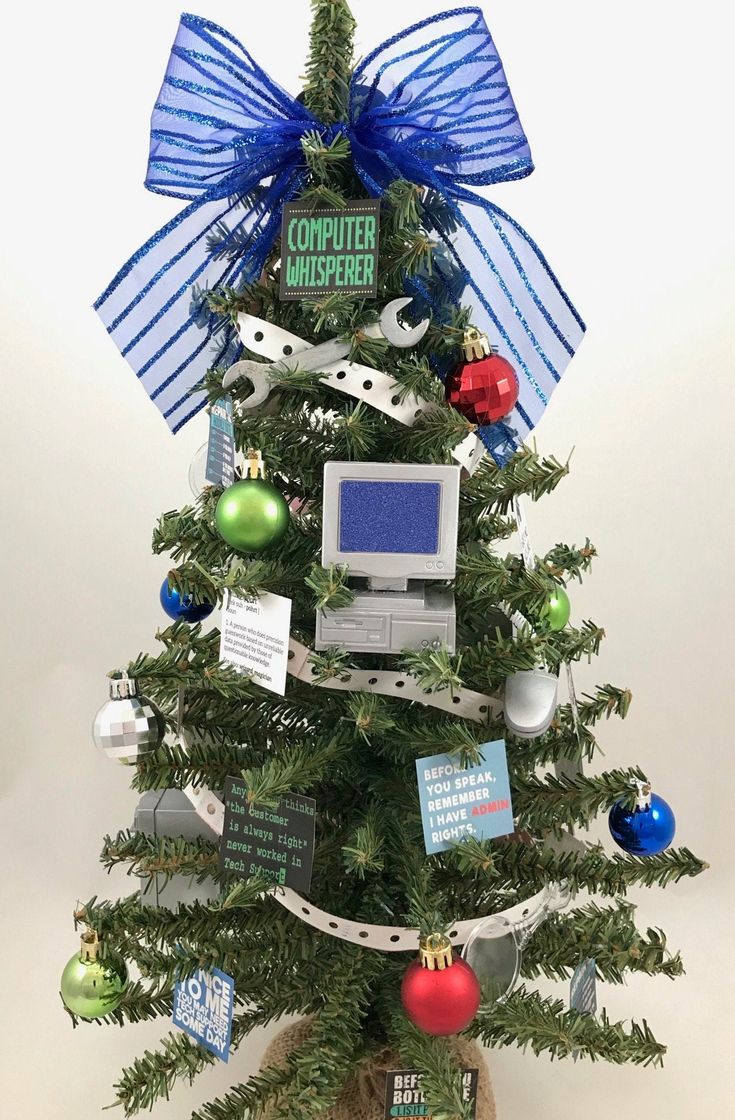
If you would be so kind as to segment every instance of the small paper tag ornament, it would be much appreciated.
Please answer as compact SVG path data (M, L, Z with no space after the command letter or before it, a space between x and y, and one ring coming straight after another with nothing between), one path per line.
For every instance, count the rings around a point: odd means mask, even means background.
M513 833L514 827L505 743L502 739L482 745L480 749L482 763L464 770L455 759L445 754L416 759L416 763L426 854L448 850L468 835L480 839L488 839Z
M377 294L378 243L380 212L380 202L376 199L349 201L343 209L315 209L297 201L284 204L281 234L281 267L280 300L314 299L331 293L372 296Z
M512 507L519 537L524 564L528 571L534 571L536 566L535 555L530 540L528 529L520 496L515 495L512 500Z
M234 979L217 969L207 971L200 969L187 978L175 983L172 1019L174 1026L178 1027L222 1061L226 1063L229 1057L235 993Z
M431 1114L426 1103L421 1084L424 1074L417 1070L389 1070L386 1074L386 1090L384 1120L400 1120L400 1118L415 1117L424 1120L431 1120ZM462 1098L469 1106L469 1117L474 1120L476 1113L479 1070L475 1068L462 1069Z
M259 875L280 886L286 886L308 894L311 881L314 850L316 802L311 798L295 794L285 794L275 807L250 803L248 788L242 778L232 777L226 780L224 823L220 848L220 870L244 879Z
M220 659L252 677L257 684L280 695L285 695L290 630L291 600L273 593L264 593L252 600L241 598L228 591L224 596L220 630Z
M233 484L235 477L235 451L232 400L228 395L223 395L211 406L209 412L209 427L205 480L215 486L225 488Z
M585 958L577 965L571 979L570 992L570 1007L582 1014L595 1015L597 1008L596 979L596 963L594 958Z
M569 701L570 705L575 733L579 744L582 745L582 725L571 666L571 662L565 662L565 668L567 681Z

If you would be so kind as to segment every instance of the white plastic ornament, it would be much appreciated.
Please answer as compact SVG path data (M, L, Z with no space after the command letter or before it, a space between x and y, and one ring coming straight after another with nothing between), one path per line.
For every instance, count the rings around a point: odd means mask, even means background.
M208 453L208 443L204 442L195 453L191 461L188 474L188 479L191 491L194 496L198 498L205 488L210 485L206 477L206 472Z
M558 884L550 884L526 903L523 908L515 907L516 913L509 911L488 916L477 923L465 942L462 955L477 976L481 990L481 1007L487 1008L506 999L514 988L520 972L523 949L533 933L549 915L567 906L571 900L572 893L568 883L564 881Z

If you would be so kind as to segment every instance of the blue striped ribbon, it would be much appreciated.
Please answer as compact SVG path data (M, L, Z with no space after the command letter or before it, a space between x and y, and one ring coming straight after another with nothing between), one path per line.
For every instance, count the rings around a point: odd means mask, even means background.
M104 324L174 433L207 403L199 385L208 369L236 361L242 351L233 327L208 311L206 292L256 280L279 232L283 204L301 193L308 175L300 141L311 130L329 139L341 130L349 137L355 169L369 194L379 196L393 179L404 178L438 191L447 206L433 224L452 278L452 298L472 308L473 319L520 374L520 397L509 424L492 425L478 431L490 452L501 465L536 424L585 331L583 323L535 242L510 216L469 188L524 178L534 166L500 60L479 7L465 7L432 16L395 35L370 53L352 74L348 121L327 127L272 80L230 33L201 17L183 14L153 116L146 186L152 191L185 199L190 204L143 245L120 270L95 304Z

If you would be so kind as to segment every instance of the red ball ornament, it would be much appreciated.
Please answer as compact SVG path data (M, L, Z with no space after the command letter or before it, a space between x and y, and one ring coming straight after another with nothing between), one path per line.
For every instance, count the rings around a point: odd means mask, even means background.
M449 941L442 935L434 934L421 942L419 958L409 966L402 981L401 998L406 1014L412 1023L427 1034L446 1036L462 1031L472 1022L479 1007L481 995L480 984L474 971L462 958L454 955Z
M510 413L518 400L519 390L518 378L511 364L498 354L492 352L487 336L472 328L465 331L463 343L464 358L448 376L445 383L445 394L447 402L474 424L483 425L494 423Z

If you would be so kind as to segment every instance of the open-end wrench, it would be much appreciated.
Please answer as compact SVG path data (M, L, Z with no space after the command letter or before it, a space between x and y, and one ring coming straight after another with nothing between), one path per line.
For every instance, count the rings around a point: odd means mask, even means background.
M298 354L287 356L274 363L267 365L249 360L243 360L234 364L223 377L222 387L226 390L242 376L252 381L254 391L244 404L247 409L256 407L266 400L270 391L270 380L273 375L297 369L308 371L322 370L348 356L351 348L350 342L338 339L332 339L316 345ZM401 348L413 347L422 339L429 325L429 319L424 319L412 329L403 328L398 320L398 312L412 302L412 296L395 299L383 308L378 323L362 328L364 334L371 338L384 338L390 345Z

